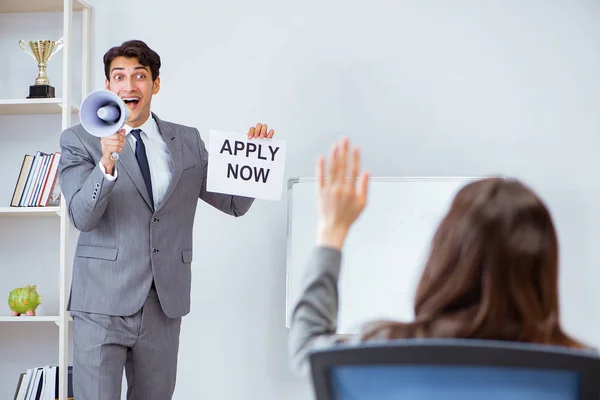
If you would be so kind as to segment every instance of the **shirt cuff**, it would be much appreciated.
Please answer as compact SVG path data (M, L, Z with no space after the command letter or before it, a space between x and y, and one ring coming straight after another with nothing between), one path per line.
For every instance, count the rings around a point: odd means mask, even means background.
M109 181L114 181L117 179L118 175L117 169L115 164L114 173L114 175L110 175L106 173L106 169L105 168L101 162L99 162L98 165L101 171L105 178Z

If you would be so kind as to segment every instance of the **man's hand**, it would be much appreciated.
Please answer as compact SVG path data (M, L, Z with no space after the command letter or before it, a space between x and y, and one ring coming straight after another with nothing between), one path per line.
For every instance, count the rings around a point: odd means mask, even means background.
M269 132L268 130L268 126L265 124L257 123L255 127L251 127L248 132L248 139L257 138L272 138L274 134L274 130L272 128Z
M107 174L114 175L114 169L116 161L112 159L112 152L120 153L123 149L126 140L125 138L126 134L125 129L121 129L116 133L106 137L101 138L102 151L102 155L101 162L105 169Z
M318 158L317 167L319 216L317 245L328 246L341 250L347 234L351 226L362 212L366 204L368 188L368 174L360 171L360 153L358 149L352 150L352 159L348 161L349 155L349 141L344 137L337 143L333 145L329 162L329 180L325 176L325 161L323 157ZM357 179L360 172L361 177L358 183Z

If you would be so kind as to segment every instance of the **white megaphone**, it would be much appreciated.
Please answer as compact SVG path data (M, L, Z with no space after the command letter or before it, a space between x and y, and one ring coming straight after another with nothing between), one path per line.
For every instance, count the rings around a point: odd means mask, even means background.
M106 90L96 90L87 95L80 105L80 121L85 130L95 137L105 137L116 133L130 118L131 112L128 106L113 92ZM112 159L116 161L119 157L119 153L113 152Z

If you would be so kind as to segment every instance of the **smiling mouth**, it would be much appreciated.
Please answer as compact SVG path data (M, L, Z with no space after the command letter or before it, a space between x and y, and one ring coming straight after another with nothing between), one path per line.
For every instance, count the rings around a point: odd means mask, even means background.
M138 104L139 104L140 99L137 97L126 97L122 98L123 102L131 109L134 110L136 109Z

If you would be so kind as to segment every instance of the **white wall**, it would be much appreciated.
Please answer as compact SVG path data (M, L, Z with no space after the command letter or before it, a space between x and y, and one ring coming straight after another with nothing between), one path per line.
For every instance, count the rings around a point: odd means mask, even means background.
M164 119L198 127L204 133L214 129L245 131L249 125L261 120L276 129L277 138L288 140L286 176L312 175L314 160L342 133L363 148L365 166L376 176L411 175L472 175L498 173L519 176L540 192L552 210L560 234L562 267L561 288L564 323L569 331L586 341L600 347L600 295L594 286L600 279L594 250L600 237L600 217L594 200L600 196L599 162L600 134L600 55L598 49L600 6L594 1L442 1L351 2L309 0L299 3L266 0L247 2L227 0L196 2L94 0L93 24L93 88L103 87L102 55L111 46L132 38L144 39L163 56L162 88L153 108ZM306 400L310 394L308 382L291 376L287 366L285 316L285 198L278 202L258 201L245 218L233 220L201 204L196 219L192 314L184 318L176 399L190 398Z

